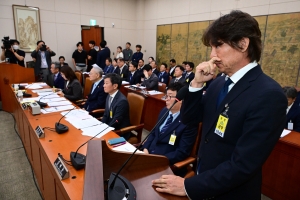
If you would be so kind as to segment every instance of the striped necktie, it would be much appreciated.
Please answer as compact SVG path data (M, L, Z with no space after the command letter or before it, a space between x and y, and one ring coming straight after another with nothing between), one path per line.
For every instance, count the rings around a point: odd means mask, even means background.
M165 133L165 132L168 128L171 123L172 123L173 119L173 116L174 115L170 114L165 125L163 126L161 130L161 134Z

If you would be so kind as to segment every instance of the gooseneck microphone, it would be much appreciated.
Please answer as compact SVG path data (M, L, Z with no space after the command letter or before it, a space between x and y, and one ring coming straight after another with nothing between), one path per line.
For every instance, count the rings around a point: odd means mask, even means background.
M152 133L158 125L160 125L168 114L169 114L169 112L177 102L183 100L189 91L187 86L183 86L178 92L176 96L176 98L174 102L171 106L164 114L160 119L155 125L150 132L144 139L131 155L128 158L123 164L120 168L117 173L111 173L108 184L107 197L108 200L123 199L124 195L123 191L127 191L127 192L126 196L128 200L132 200L136 199L136 192L132 184L125 178L119 175L122 170L127 164L138 150ZM117 188L119 189L114 189L115 185L119 186Z
M113 125L120 122L117 120L110 125L109 127L109 125L104 129L88 140L80 146L78 148L76 151L77 152L71 152L70 155L70 159L73 167L77 170L79 170L85 167L86 161L86 156L82 154L78 153L78 150L87 143L91 140L98 136L100 134L107 129ZM119 119L122 120L122 118Z
M43 108L47 106L47 103L41 102L41 98L42 99L47 96L52 95L54 94L52 93L45 95L40 98L36 103L40 105L41 108Z
M69 129L68 130L68 126L65 125L60 123L61 120L68 114L77 107L75 106L64 115L60 118L58 122L55 123L55 131L59 134L67 132Z

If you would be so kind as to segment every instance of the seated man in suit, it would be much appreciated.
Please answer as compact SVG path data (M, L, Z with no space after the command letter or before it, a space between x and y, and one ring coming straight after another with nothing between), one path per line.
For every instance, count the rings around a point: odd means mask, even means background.
M174 76L170 82L171 83L169 84L178 82L182 83L186 83L185 80L185 78L183 76L184 68L182 66L178 65L177 65L174 70Z
M151 67L148 63L147 65L145 65L143 69L144 79L141 85L146 87L147 90L158 90L158 77L152 72L152 68Z
M159 71L157 68L157 63L154 59L153 62L152 60L150 64L152 68L152 72L158 76L160 72Z
M183 75L185 79L185 80L189 85L190 83L193 79L194 79L195 75L193 71L194 67L194 63L192 62L186 62L185 69L186 71L184 75Z
M120 70L118 66L118 62L117 64L118 59L115 58L112 62L113 68L111 72L111 73L120 74Z
M104 74L111 73L113 71L114 67L112 64L112 59L110 58L106 58L105 63L106 65L103 71Z
M297 90L293 87L283 87L283 90L287 98L288 102L287 108L286 127L284 128L300 132L300 109L299 105L295 103L295 101L297 97Z
M52 63L51 66L50 70L52 74L48 76L48 83L50 87L56 87L54 88L64 89L65 81L63 77L61 76L60 69L60 64L58 63Z
M108 95L106 99L106 103L105 110L103 117L101 121L113 127L117 130L130 126L129 109L129 105L127 99L119 90L121 86L122 82L120 75L112 73L105 75L104 82L104 91L109 94ZM131 133L126 134L122 135L125 139L129 139Z
M137 70L137 68L138 64L135 62L131 62L129 65L129 74L126 81L129 82L130 85L136 85L136 84L141 82L141 79L139 74Z
M169 79L169 75L166 71L167 67L167 64L166 63L162 63L160 67L160 73L158 75L159 82L164 83L167 85L168 85Z
M118 58L118 64L120 71L120 75L122 79L122 80L126 81L127 77L128 77L128 73L129 73L128 67L125 63L125 60L122 58Z
M84 105L84 109L90 112L97 109L104 109L106 101L107 93L104 92L104 87L103 89L104 81L102 76L103 74L103 70L98 66L93 66L89 74L89 77L90 79L93 83L90 94L88 96L87 100Z
M184 125L181 121L181 117L180 112L182 101L177 102L169 112L169 114L159 126L157 126L155 130L148 134L151 134L143 145L143 151L146 153L164 155L169 159L170 165L172 165L187 158L190 154L197 136L197 127L191 127ZM158 120L164 115L174 102L178 91L183 87L183 83L174 83L169 85L167 92L166 107L160 112ZM186 172L186 168L185 169L173 172L178 175L184 176ZM171 137L176 137L176 138L173 144L170 144Z

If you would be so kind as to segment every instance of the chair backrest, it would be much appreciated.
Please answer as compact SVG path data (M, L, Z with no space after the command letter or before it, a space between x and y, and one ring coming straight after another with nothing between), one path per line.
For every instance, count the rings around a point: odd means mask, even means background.
M93 84L93 83L88 76L87 78L86 76L85 82L83 96L83 98L86 98L89 94L91 90L91 88Z
M168 85L169 85L172 79L172 76L169 76L169 80Z
M165 93L166 85L167 84L159 82L158 85L158 90L161 92Z
M192 157L197 157L197 155L201 139L202 131L202 123L199 123L197 136L193 147L190 155Z
M139 125L141 122L142 115L143 111L143 109L145 98L142 96L138 94L131 92L130 91L127 95L128 103L129 101L130 117L130 121L132 125Z
M81 71L75 70L75 74L81 85L83 85L83 75Z

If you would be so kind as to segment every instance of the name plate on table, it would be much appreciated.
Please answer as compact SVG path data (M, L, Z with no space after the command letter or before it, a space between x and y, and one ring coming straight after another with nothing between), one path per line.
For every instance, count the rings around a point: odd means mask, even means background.
M65 165L64 164L60 157L58 157L54 162L54 164L53 165L55 170L57 174L60 178L62 180L68 178L69 178L69 172Z
M40 126L37 126L35 130L35 132L38 138L44 138L45 136L45 134L43 130Z

